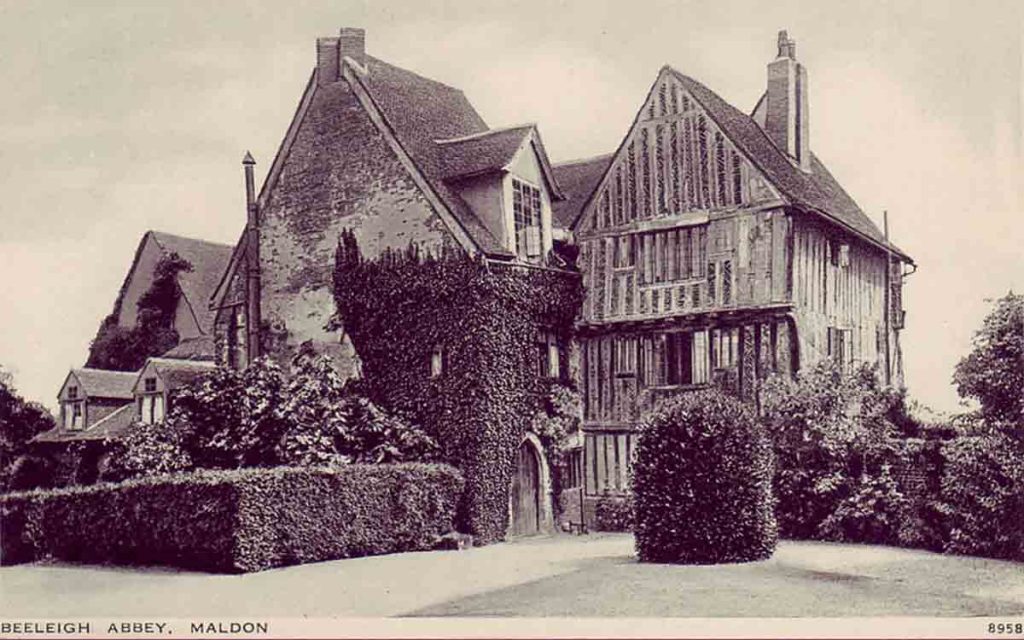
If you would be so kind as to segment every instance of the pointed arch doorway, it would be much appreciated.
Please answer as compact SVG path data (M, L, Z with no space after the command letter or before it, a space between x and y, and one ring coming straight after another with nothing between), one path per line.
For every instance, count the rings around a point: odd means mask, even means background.
M551 528L550 482L547 465L540 442L533 434L527 434L515 453L515 467L512 475L509 500L509 537L520 537L549 532Z

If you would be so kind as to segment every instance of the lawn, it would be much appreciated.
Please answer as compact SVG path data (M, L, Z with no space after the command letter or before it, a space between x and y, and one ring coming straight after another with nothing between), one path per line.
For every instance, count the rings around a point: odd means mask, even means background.
M462 551L412 553L318 563L243 575L212 575L168 570L95 567L51 564L22 565L0 569L0 608L6 617L165 617L192 616L245 617L533 616L727 617L956 616L1024 615L1024 564L881 547L807 542L783 542L772 559L756 563L712 566L653 565L636 563L629 534L596 534L582 537L564 535L531 539Z

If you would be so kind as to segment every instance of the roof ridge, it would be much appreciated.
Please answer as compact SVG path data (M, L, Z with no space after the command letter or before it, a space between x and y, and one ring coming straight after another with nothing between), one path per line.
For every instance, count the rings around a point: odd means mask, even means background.
M159 244L159 238L160 236L172 238L178 240L183 240L191 242L201 243L214 246L231 248L233 245L195 237L184 236L168 232L151 229L146 231L146 234L152 235Z
M139 372L124 371L108 369L103 369L91 367L78 367L76 368L72 368L72 371L79 372L79 371L96 372L115 374L135 375Z
M614 157L615 152L607 152L607 153L586 157L577 158L558 162L552 163L552 167L562 167L587 163Z
M415 76L420 79L430 82L453 91L455 91L464 95L464 93L461 89L437 80L400 66L395 65L380 58L367 54L365 58L387 66L402 72Z
M447 139L435 139L434 142L438 144L446 144L467 141L484 137L493 134L502 133L512 131L519 129L533 129L537 127L537 123L530 122L489 129L485 131Z

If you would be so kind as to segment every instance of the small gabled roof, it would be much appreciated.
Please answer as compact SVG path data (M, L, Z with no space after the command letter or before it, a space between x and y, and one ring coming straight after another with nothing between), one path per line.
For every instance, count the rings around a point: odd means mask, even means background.
M61 392L72 377L78 381L84 396L92 398L107 398L131 400L133 398L132 389L138 372L127 372L87 368L75 368L70 371L61 388Z
M216 365L210 361L189 360L161 357L150 357L136 377L133 391L137 389L145 371L151 366L163 382L166 390L172 390L190 382L200 376L216 370Z
M513 163L518 152L528 140L532 140L532 148L538 156L540 167L551 191L552 200L562 200L564 196L554 174L536 124L530 123L485 131L450 139L434 141L440 146L441 169L442 177L447 180L455 180L505 170Z
M126 431L133 423L135 419L135 407L132 402L119 408L103 418L85 430L71 430L58 426L37 435L32 442L61 442L83 440L101 440L109 438L115 438Z
M806 207L821 214L884 248L886 244L884 235L835 179L816 155L812 154L811 171L806 173L794 165L772 142L752 117L738 110L701 83L666 65L665 69L682 83L723 131L794 205ZM888 247L907 261L911 258L890 243Z
M553 166L554 175L562 189L566 199L552 203L554 226L569 229L603 176L615 155L610 153L594 157L564 162Z

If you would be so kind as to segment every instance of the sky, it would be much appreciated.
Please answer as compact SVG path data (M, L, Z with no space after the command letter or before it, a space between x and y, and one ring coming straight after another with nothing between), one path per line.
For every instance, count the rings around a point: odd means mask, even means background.
M995 298L1024 288L1022 31L1024 11L1016 0L847 2L775 0L458 2L442 0L395 2L37 2L0 0L0 87L0 293L0 362L22 395L50 406L69 368L83 365L91 338L113 304L142 234L152 229L232 244L245 221L242 157L247 149L256 157L258 182L272 161L315 61L314 41L345 26L366 28L369 54L462 89L491 127L536 121L554 162L611 152L619 144L660 68L667 63L702 82L748 113L763 92L778 30L786 28L809 75L810 146L878 226L888 209L891 237L920 267L905 284L907 327L902 336L907 384L911 397L941 412L960 410L950 375Z

